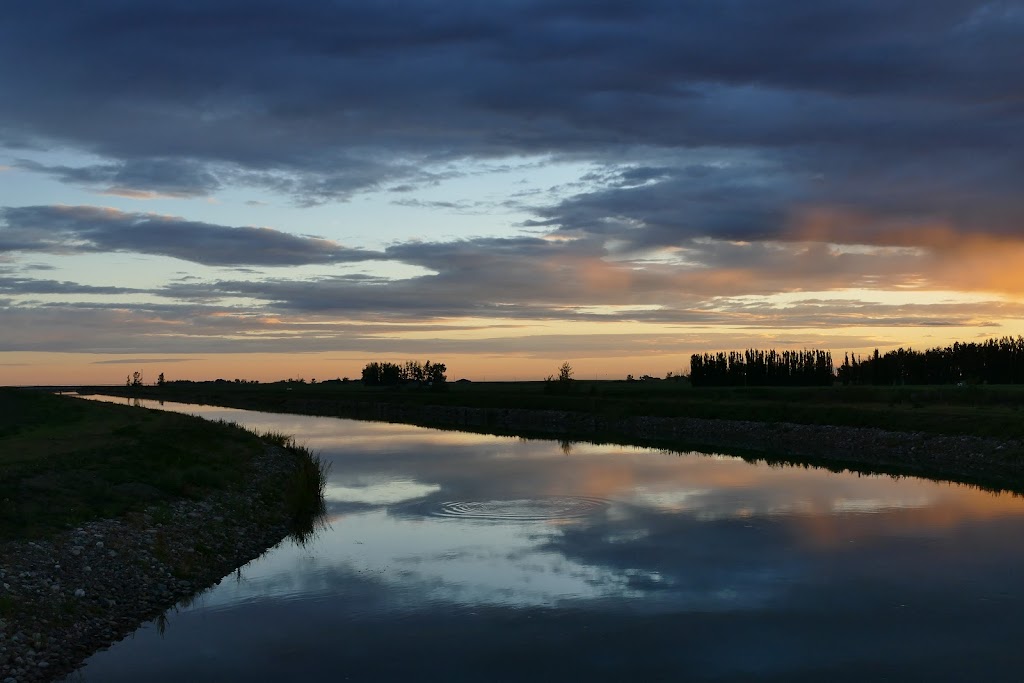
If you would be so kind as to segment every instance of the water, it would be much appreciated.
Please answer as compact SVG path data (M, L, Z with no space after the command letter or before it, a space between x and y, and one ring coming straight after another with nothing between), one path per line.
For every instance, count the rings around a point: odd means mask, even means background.
M91 659L69 681L498 680L563 681L740 680L1022 680L1024 500L945 483L755 465L727 456L666 453L622 446L571 444L443 431L400 425L168 404L164 407L296 435L333 464L327 494L330 526L305 548L286 541L206 593Z

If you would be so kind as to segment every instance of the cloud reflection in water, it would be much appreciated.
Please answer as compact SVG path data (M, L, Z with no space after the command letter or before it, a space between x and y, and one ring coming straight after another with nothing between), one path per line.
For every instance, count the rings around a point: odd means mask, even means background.
M117 680L112 670L152 673L153 664L184 667L188 644L205 637L247 653L255 679L274 670L267 660L285 622L297 647L322 647L368 678L413 656L465 679L479 673L466 653L487 653L527 670L532 659L513 656L528 642L531 656L567 657L581 670L630 672L637 666L727 679L755 671L789 680L865 676L878 669L948 676L972 662L971 674L997 673L1024 633L1014 616L1024 604L1018 576L1024 550L1009 540L1024 534L1024 500L944 483L751 464L736 458L670 453L613 445L574 444L571 458L556 443L321 418L216 411L258 429L297 433L330 461L330 528L305 549L284 543L177 615L164 640L180 639L178 649L149 642L144 634L97 657L94 680ZM546 514L572 500L601 501L580 515ZM631 655L616 665L608 643L622 644ZM343 652L324 633L352 644ZM451 514L453 501L475 514ZM230 641L209 631L236 633Z

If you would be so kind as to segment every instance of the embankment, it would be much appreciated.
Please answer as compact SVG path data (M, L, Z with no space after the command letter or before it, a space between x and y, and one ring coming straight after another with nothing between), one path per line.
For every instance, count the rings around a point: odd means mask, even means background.
M280 497L280 487L297 465L294 455L283 447L269 446L251 462L251 472L243 485L216 492L199 500L184 499L156 505L120 518L95 520L43 540L7 542L0 546L0 677L5 683L56 680L77 668L86 657L132 633L142 622L161 617L181 600L190 600L286 537L289 532L289 515Z
M709 450L739 455L748 459L865 472L925 477L967 483L991 489L1024 492L1024 443L1020 440L859 427L679 417L610 416L577 411L445 406L346 399L281 398L278 394L271 403L258 397L219 396L215 403L238 408L407 423L431 427L573 441L596 441L648 446L678 451Z

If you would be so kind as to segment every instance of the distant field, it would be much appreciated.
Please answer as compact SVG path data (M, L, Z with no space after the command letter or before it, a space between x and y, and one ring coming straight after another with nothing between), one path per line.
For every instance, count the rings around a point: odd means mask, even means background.
M87 401L33 390L0 388L0 540L45 536L90 519L115 516L140 507L176 497L198 497L208 490L223 488L239 481L245 474L248 461L263 448L258 437L238 428L183 415Z
M849 426L868 426L897 431L921 431L929 433L1024 438L1024 385L922 386L881 387L877 386L693 388L684 381L574 381L568 393L546 393L543 382L448 383L445 392L415 387L390 388L364 387L358 382L324 384L274 383L270 384L202 383L173 383L162 387L94 387L94 391L217 404L256 409L289 411L289 406L304 400L332 400L365 403L402 403L544 410L570 410L609 416L692 417Z

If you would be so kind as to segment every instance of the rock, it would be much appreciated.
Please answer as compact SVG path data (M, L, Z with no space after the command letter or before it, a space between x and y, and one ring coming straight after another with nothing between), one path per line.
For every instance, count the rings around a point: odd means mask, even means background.
M0 594L15 610L0 619L0 683L61 680L91 654L130 633L141 624L173 606L178 598L218 583L220 578L238 568L231 558L252 559L281 540L285 533L283 509L259 509L260 517L253 517L247 502L259 496L260 488L277 482L292 462L280 451L269 450L258 462L254 473L240 489L216 492L203 501L181 500L163 504L159 512L167 523L152 525L156 509L129 518L96 520L46 541L0 542ZM82 599L83 610L68 609L68 598ZM193 550L199 542L211 551L200 555ZM157 553L166 562L156 562L152 555ZM117 600L101 597L117 595Z
M150 485L139 482L127 482L114 486L112 490L115 494L126 497L149 501L155 501L160 499L163 495L159 489Z

